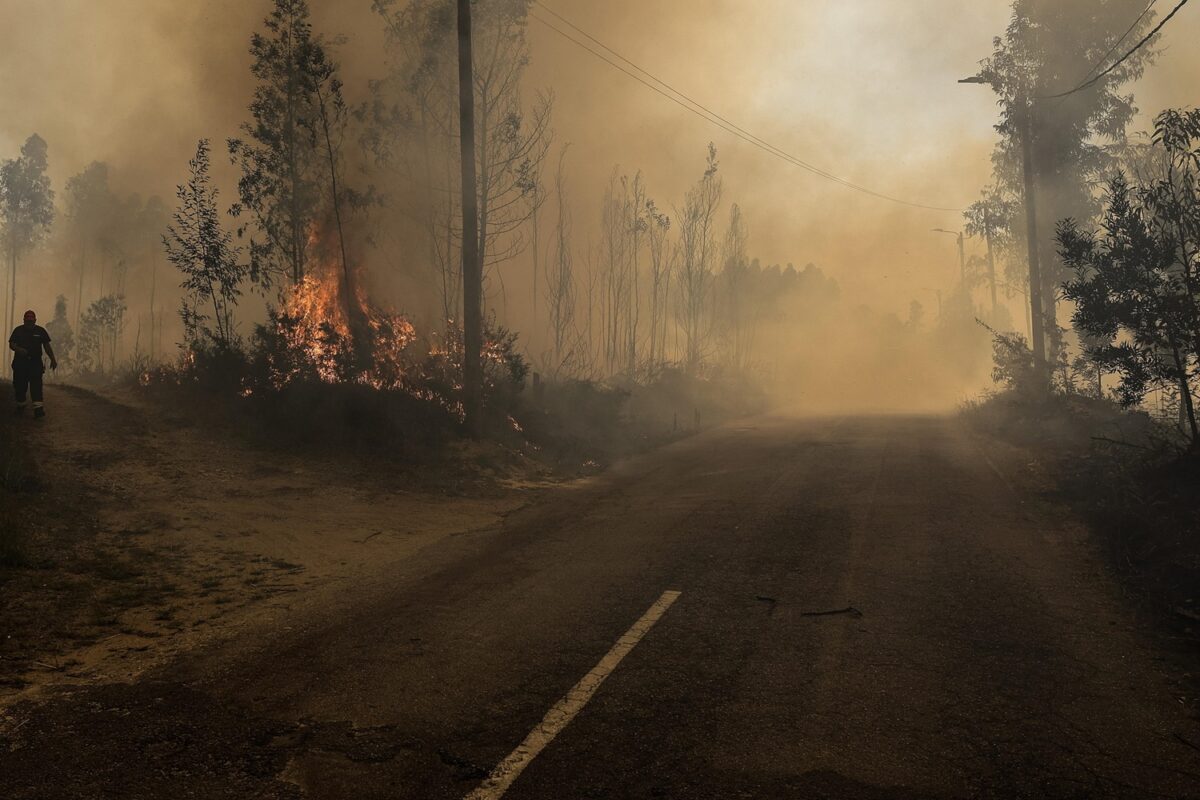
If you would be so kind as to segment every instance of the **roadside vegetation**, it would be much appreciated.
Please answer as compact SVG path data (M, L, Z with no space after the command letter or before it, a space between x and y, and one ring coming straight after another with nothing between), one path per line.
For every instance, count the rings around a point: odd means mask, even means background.
M992 431L1031 448L1047 461L1046 476L1083 510L1108 543L1120 569L1137 581L1149 597L1189 625L1200 621L1200 494L1195 491L1200 474L1200 435L1195 404L1200 382L1200 111L1168 110L1159 115L1147 143L1130 147L1108 181L1095 225L1068 218L1058 224L1056 238L1061 263L1074 273L1061 286L1061 298L1072 307L1071 330L1060 331L1062 341L1076 341L1073 359L1064 345L1048 367L1040 366L1022 335L994 332L994 378L1003 390L969 410L970 419Z

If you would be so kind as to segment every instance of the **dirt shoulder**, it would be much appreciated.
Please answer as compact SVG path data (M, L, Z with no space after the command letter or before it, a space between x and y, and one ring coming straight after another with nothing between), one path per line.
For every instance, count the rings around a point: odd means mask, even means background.
M147 668L284 611L297 612L329 595L380 579L416 553L450 535L494 525L549 485L540 479L455 481L448 492L431 479L398 478L390 468L256 450L147 405L136 393L118 390L92 391L62 385L49 387L46 420L14 419L9 426L36 462L36 475L23 490L4 497L19 508L23 528L19 556L0 566L0 707L38 695L46 686L132 679Z
M1109 402L1075 396L1056 396L1036 406L1002 394L967 409L964 416L976 433L992 442L991 452L1002 461L996 474L1044 505L1069 509L1089 527L1092 541L1107 571L1119 579L1128 599L1143 610L1148 621L1167 632L1167 637L1193 656L1200 648L1200 504L1195 489L1200 460L1177 449L1167 430L1143 414L1122 411Z

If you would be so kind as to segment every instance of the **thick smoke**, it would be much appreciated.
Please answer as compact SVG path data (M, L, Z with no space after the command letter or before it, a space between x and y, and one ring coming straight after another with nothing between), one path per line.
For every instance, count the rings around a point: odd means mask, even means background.
M933 205L965 206L990 179L996 100L986 88L957 85L991 49L991 38L1004 30L1011 6L1006 1L897 3L886 0L795 2L789 0L670 2L547 0L546 5L675 87L781 148L847 179L895 196ZM706 144L716 143L727 201L739 203L750 225L749 254L764 264L814 263L841 287L837 311L795 333L797 352L822 352L802 366L779 366L808 378L814 364L844 364L877 352L890 324L908 320L912 301L922 304L928 339L935 337L939 291L948 299L960 269L954 241L931 228L962 228L960 215L904 207L846 189L768 155L669 102L535 20L528 22L533 59L527 75L528 90L553 89L555 145L571 142L568 160L576 245L581 254L597 231L603 188L615 164L628 173L642 170L651 197L670 214L703 170ZM115 191L162 196L169 206L198 138L209 137L218 145L238 132L252 88L246 42L270 4L237 0L173 3L152 1L0 0L0 71L0 157L11 157L33 131L48 140L55 191L93 160L107 162ZM382 29L369 0L311 0L316 29L345 39L335 48L352 102L367 99L367 82L385 71ZM1188 103L1197 57L1183 45L1200 35L1200 14L1181 14L1173 25L1164 54L1134 90L1144 121L1162 107ZM945 358L944 347L895 354L909 369L887 368L896 402L911 403L897 388ZM38 268L46 271L19 300L49 308L57 292L53 256L42 256ZM938 402L956 401L987 368L981 362L968 380L935 383ZM860 386L881 368L873 357L868 369L847 369L842 386ZM507 267L506 281L520 287L529 281L527 257ZM216 158L224 201L233 201L233 169ZM393 269L405 254L371 257L373 270ZM506 321L520 332L527 310L515 303ZM534 13L570 33L570 29L536 4ZM968 240L967 256L982 254L982 243ZM1011 306L1019 328L1019 297ZM789 331L777 332L786 350Z

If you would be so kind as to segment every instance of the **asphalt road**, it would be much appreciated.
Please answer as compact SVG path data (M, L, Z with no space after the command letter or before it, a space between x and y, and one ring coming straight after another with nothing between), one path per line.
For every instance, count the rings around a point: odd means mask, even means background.
M706 433L631 462L509 517L503 526L450 539L424 552L382 585L364 586L320 612L162 669L131 686L101 686L63 697L41 707L0 752L0 798L463 798L480 785L668 589L681 593L503 795L514 800L593 798L1003 798L1200 797L1200 728L1174 657L1161 652L1075 526L1004 480L1010 465L951 419L930 417L800 420L771 416Z

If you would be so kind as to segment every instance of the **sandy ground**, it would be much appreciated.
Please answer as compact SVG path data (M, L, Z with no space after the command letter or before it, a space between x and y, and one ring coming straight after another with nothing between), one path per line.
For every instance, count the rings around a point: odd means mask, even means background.
M273 626L308 604L320 605L362 583L383 580L417 553L448 536L497 525L509 513L527 503L540 487L526 482L495 486L460 496L397 487L414 483L377 468L373 471L291 455L256 451L153 410L133 390L106 390L101 394L61 385L48 387L48 418L19 420L28 430L44 489L32 499L39 516L29 539L34 566L9 572L0 617L0 709L41 693L48 686L129 680L183 652L258 625Z

